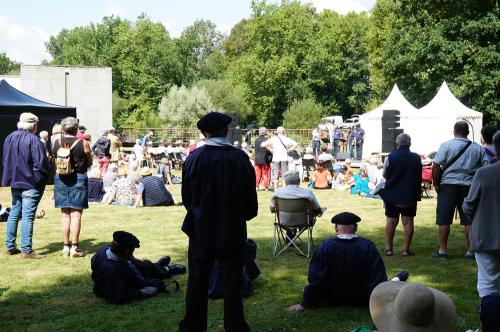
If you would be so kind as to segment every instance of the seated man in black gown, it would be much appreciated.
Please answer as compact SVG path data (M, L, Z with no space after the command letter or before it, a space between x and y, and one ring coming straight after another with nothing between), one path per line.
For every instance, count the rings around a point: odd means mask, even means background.
M332 218L337 234L336 236L325 240L318 247L310 263L308 277L309 284L304 289L302 303L289 306L288 311L301 311L307 308L322 306L338 306L342 305L357 306L368 306L370 296L372 291L378 284L387 280L386 270L381 257L375 245L369 240L356 235L357 223L361 220L357 215L347 212L343 212Z
M184 266L176 264L170 264L170 257L166 256L162 258L155 264L147 260L141 261L132 256L135 249L140 247L138 239L133 234L122 231L113 232L113 242L100 248L92 258L91 262L92 278L94 285L93 290L96 295L103 298L109 303L120 304L151 297L164 290L166 286L163 280L177 274L183 273L187 270Z

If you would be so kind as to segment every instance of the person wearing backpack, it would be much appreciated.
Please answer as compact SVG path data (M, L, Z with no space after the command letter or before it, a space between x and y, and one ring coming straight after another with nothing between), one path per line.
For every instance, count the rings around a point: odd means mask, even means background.
M61 121L62 132L60 139L55 141L52 152L55 156L56 174L54 180L54 193L55 207L61 209L61 215L63 246L62 255L69 257L82 257L86 255L79 249L78 244L81 225L82 210L88 208L88 187L87 168L92 165L92 158L91 149L88 141L83 140L79 140L76 136L78 129L78 119L71 117L67 117ZM70 231L72 231L72 243L70 243Z
M101 136L92 146L92 151L95 156L99 159L99 168L102 177L106 173L108 168L111 157L110 150L111 141L107 136L107 131L104 131Z

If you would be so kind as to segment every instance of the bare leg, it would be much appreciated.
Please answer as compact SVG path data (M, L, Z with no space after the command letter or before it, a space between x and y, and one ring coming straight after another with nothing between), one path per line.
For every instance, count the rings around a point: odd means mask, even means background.
M465 225L464 228L466 240L467 246L467 253L472 253L471 245L470 243L470 239L471 225Z
M72 239L72 243L74 244L78 244L79 240L80 231L81 225L81 220L82 210L76 209L71 209L71 215L70 213L71 219ZM72 248L77 250L77 247Z
M404 229L404 238L403 251L409 252L410 248L410 247L414 232L414 218L412 217L402 216L402 222Z
M440 253L447 253L447 244L450 231L450 226L448 225L439 225L439 235L440 247L439 249Z
M399 221L399 218L396 218L386 217L386 243L385 247L386 251L388 250L392 251L393 249L393 241L395 233L395 231Z
M70 221L71 223L70 214L70 209L65 208L61 208L61 223L62 229L61 227L63 243L65 244L69 244L70 228Z

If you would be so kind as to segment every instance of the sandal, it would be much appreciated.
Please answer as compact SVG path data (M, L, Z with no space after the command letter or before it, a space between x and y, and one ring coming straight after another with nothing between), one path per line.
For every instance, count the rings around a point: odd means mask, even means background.
M402 250L401 256L403 257L407 257L414 256L415 254L415 253L409 250L404 250L403 252Z
M391 249L386 249L384 252L385 256L393 256L393 250Z

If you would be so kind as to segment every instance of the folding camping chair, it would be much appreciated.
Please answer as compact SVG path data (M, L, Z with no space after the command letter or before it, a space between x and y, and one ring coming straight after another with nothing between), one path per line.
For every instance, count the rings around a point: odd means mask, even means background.
M301 180L304 180L304 174L309 178L310 178L310 174L309 172L313 171L316 169L315 164L317 162L313 159L302 159L302 166L304 171L303 174L303 179Z
M316 218L315 214L311 210L311 203L306 198L289 199L285 199L274 197L275 217L275 221L274 244L273 255L278 256L290 247L293 247L301 255L309 258L313 245L312 233ZM296 242L304 243L300 237L305 231L307 234L307 256Z

